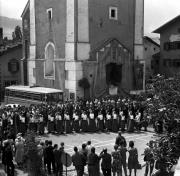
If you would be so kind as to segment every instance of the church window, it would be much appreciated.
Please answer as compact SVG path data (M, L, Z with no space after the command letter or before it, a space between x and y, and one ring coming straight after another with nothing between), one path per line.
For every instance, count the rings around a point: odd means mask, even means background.
M50 42L46 45L45 50L45 59L44 70L44 74L45 78L50 79L55 79L55 67L54 63L55 55L55 47L53 43L51 42Z
M113 20L117 20L118 18L118 11L117 7L110 7L109 10L109 19Z

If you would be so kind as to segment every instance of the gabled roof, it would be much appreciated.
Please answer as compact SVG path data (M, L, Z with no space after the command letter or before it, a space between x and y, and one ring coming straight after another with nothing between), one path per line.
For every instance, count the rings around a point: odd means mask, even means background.
M150 37L146 36L143 37L143 38L157 46L160 47L160 45L152 39Z
M28 9L30 4L29 1L29 0L28 1L21 15L21 17L22 19L24 15Z
M160 33L164 30L170 25L171 25L176 22L179 21L180 21L180 15L177 16L163 25L161 26L157 29L152 32L155 33Z

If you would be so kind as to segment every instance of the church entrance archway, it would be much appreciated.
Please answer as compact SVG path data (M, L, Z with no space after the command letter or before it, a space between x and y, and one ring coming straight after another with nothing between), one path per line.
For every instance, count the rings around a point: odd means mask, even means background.
M106 81L107 85L112 85L116 86L121 83L122 77L122 64L112 63L110 63L106 65Z

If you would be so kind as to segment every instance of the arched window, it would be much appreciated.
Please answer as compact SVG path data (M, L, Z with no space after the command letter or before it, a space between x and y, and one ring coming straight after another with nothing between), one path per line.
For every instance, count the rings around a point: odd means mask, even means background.
M55 75L55 67L54 63L55 53L55 47L53 43L51 42L50 42L46 45L45 50L45 66L44 64L45 72L45 78L54 79Z

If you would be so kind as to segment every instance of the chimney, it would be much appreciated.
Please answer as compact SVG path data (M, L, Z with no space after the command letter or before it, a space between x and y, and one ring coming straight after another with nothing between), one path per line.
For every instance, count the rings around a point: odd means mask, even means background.
M0 45L4 44L3 43L3 28L0 28Z

